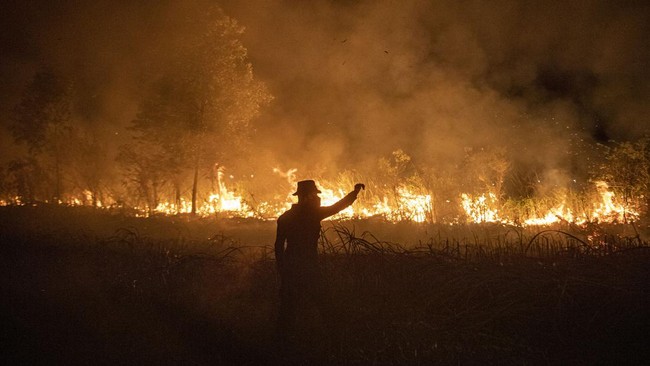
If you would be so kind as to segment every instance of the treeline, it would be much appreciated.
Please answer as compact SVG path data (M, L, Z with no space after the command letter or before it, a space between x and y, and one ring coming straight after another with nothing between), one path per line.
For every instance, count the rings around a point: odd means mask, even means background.
M84 114L82 80L59 72L46 65L36 73L13 110L10 129L16 143L24 148L25 153L3 166L0 194L5 202L68 202L76 198L83 204L129 204L152 209L156 207L164 190L172 189L178 202L183 191L190 190L192 205L195 210L201 180L215 174L215 162L221 162L225 155L241 154L247 147L251 121L272 98L265 85L256 79L245 48L240 40L243 29L234 19L228 17L217 7L205 10L201 18L188 19L194 32L174 44L174 52L151 60L137 94L141 96L136 116L128 123L129 140L116 144L117 128L104 121L93 121Z

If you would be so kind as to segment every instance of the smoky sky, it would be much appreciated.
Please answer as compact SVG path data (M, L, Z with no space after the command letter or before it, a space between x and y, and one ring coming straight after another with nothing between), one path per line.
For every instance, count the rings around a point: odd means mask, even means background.
M650 6L644 1L321 1L218 1L223 11L246 29L242 37L257 77L266 83L275 100L254 121L256 162L267 167L349 167L366 164L399 148L425 163L459 160L468 148L504 147L514 159L554 168L566 166L567 155L576 141L601 142L638 139L648 133L650 102L648 78ZM136 113L142 78L152 60L174 52L174 40L185 41L200 31L188 26L212 1L133 2L121 1L6 2L2 5L0 117L6 127L12 105L16 103L34 72L45 63L76 77L84 95L78 113L110 134L126 126Z

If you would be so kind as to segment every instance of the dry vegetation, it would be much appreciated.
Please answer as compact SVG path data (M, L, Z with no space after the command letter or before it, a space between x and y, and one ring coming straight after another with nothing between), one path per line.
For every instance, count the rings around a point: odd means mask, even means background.
M298 339L292 352L279 352L274 341L273 322L277 306L277 280L271 247L274 222L189 219L180 217L132 218L84 208L54 207L0 207L2 320L5 325L3 360L5 364L123 364L379 364L647 364L650 360L648 349L650 290L650 251L640 229L620 226L579 228L567 226L539 230L483 225L450 227L379 223L367 220L325 224L322 263L328 276L340 320L340 346L326 349L319 314L308 308L302 313Z

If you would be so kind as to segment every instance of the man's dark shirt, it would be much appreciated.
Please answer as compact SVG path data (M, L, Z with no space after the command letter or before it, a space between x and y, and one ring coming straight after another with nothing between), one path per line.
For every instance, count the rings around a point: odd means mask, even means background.
M317 261L317 245L321 228L320 221L339 212L352 204L357 198L358 191L353 191L331 206L313 208L305 205L295 204L278 218L277 233L275 245L275 252L276 260L281 269L283 265L295 266L309 266L316 265ZM283 247L286 239L286 249Z

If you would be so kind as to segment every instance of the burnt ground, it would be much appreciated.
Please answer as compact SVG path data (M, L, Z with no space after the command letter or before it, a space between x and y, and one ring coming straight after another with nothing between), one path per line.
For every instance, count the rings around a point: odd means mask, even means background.
M515 258L506 263L486 261L468 262L428 255L406 255L371 252L322 256L341 318L339 343L332 347L317 313L306 308L292 348L281 351L274 340L273 321L277 306L277 284L273 261L262 251L228 250L223 241L196 242L140 236L133 227L108 235L82 220L102 222L102 217L66 212L0 208L0 288L2 295L0 319L3 325L1 363L17 365L62 364L150 364L215 365L314 364L424 364L589 365L602 364L641 365L650 363L649 341L650 327L650 251L642 247L597 257Z

